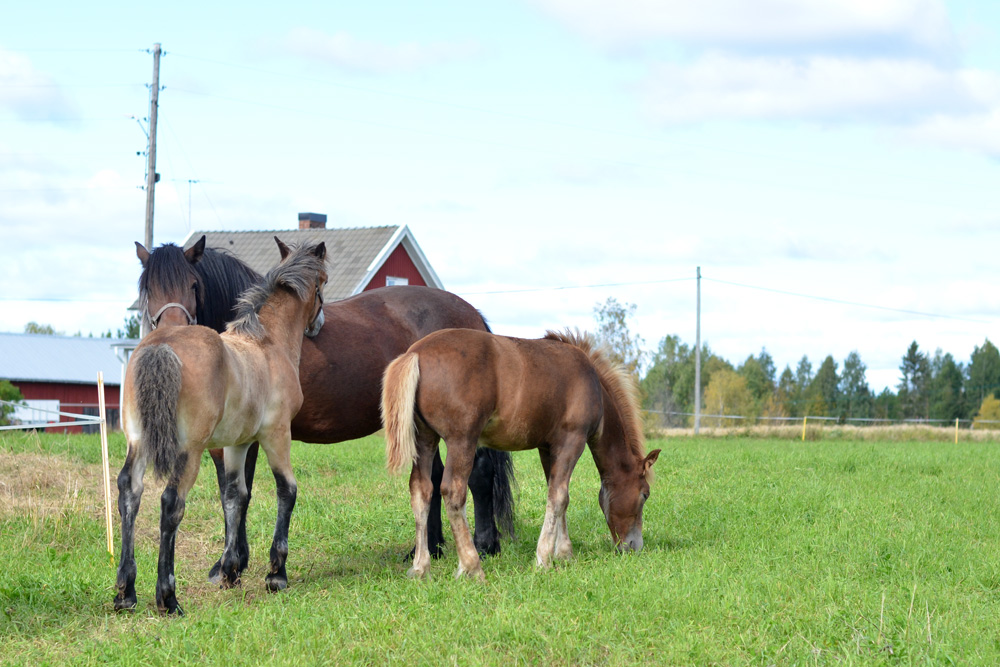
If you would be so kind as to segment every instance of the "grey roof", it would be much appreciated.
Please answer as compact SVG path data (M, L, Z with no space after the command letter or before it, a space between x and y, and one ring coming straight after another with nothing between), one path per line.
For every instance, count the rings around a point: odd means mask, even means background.
M116 355L113 345L136 346L137 340L121 339L72 337L51 335L0 333L0 379L16 381L53 382L84 384L97 384L97 371L103 371L105 384L119 386L122 379L122 362Z
M194 231L183 245L188 248L204 234L207 247L226 249L263 275L279 262L280 255L274 239L275 235L285 243L313 243L326 242L329 280L323 296L329 301L345 298L361 291L374 273L398 244L403 244L430 286L441 287L440 282L427 262L406 226L384 226L380 227L356 228L287 229L266 231Z

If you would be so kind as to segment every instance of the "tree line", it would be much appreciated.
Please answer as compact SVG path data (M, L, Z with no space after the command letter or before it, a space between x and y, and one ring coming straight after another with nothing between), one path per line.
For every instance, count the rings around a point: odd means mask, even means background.
M771 418L831 417L840 420L941 420L1000 419L1000 351L988 339L974 348L968 362L962 362L938 349L932 354L922 350L914 340L900 359L900 380L894 392L888 387L876 395L867 384L865 364L856 350L839 363L830 354L815 367L805 354L794 367L786 366L780 373L766 348L735 365L713 352L706 343L701 346L701 412L706 415L738 415L754 419ZM694 409L695 383L695 350L675 335L665 336L652 354L642 351L642 338L630 334L628 322L637 307L610 299L595 307L598 339L635 375L641 390L645 410L661 415L663 426L689 426ZM709 417L702 422L706 425L725 425L725 420Z

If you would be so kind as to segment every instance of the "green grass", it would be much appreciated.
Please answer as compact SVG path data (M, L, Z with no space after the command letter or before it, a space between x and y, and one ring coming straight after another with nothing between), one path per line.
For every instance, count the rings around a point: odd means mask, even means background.
M292 452L300 489L290 532L289 589L275 596L264 592L263 580L275 509L273 480L262 460L250 514L251 563L241 589L220 592L203 579L222 548L222 523L213 471L207 460L188 503L177 546L178 595L186 616L162 619L153 602L160 487L148 473L137 538L139 608L131 614L112 611L115 571L105 550L99 444L95 436L0 435L0 662L7 664L404 664L591 665L1000 664L1000 499L1000 452L996 443L882 442L683 438L649 444L664 449L645 517L645 551L628 557L615 555L597 503L598 476L587 454L574 474L568 522L576 557L546 572L534 569L534 550L545 503L541 472L535 452L517 454L519 539L485 564L487 584L453 579L457 564L453 549L433 565L430 581L409 581L401 556L412 546L413 530L405 478L386 475L382 441L378 436L334 446L296 445ZM113 475L123 459L124 443L119 434L112 439Z

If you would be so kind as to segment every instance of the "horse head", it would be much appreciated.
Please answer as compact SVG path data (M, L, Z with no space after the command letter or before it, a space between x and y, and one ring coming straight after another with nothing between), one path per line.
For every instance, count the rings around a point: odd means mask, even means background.
M620 469L617 473L602 480L599 496L599 503L604 514L614 542L618 551L639 551L643 548L642 525L642 517L643 507L650 494L651 468L662 450L656 449L643 458L636 467Z
M206 239L203 235L190 249L184 250L173 244L164 244L150 253L142 244L136 242L136 254L144 269L139 279L139 290L144 317L152 330L160 326L181 326L197 323L197 314L203 298L203 287L200 276L194 267L203 257Z
M304 333L306 337L313 338L318 335L325 321L323 306L323 289L328 279L328 275L325 268L325 259L326 255L325 242L321 242L310 251L320 262L321 269L317 272L315 288L313 292L311 305L308 311L309 315ZM274 239L278 246L282 262L284 262L292 251L288 246L275 236Z

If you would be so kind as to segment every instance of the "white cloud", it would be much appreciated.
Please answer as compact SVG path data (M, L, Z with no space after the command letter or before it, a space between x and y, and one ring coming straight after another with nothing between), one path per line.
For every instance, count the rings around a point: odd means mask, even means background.
M890 45L937 52L950 52L954 47L955 39L942 0L698 0L534 0L538 5L583 34L602 43L615 47L662 38L715 47L755 47L856 45L880 43L883 49Z
M73 106L56 83L50 77L35 69L28 58L22 55L0 49L0 109L7 108L22 120L55 120L74 116Z
M478 47L471 43L438 43L432 44L408 43L389 45L359 39L343 31L329 34L310 28L299 28L291 31L284 39L282 45L283 49L297 56L333 65L353 72L365 74L386 74L400 72L408 72L443 63L468 59L478 53Z
M1000 105L984 113L961 116L952 116L938 114L928 118L908 129L903 133L911 138L949 148L956 148L1000 157Z
M656 120L671 123L695 122L720 119L753 119L846 120L857 118L880 120L918 120L936 114L962 115L988 112L1000 103L1000 75L978 70L951 70L918 60L904 60L814 57L802 59L767 57L745 58L712 52L689 64L663 64L654 68L642 86L648 110Z

